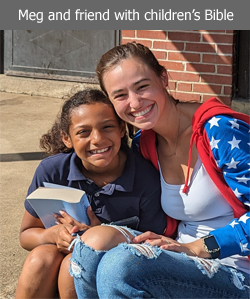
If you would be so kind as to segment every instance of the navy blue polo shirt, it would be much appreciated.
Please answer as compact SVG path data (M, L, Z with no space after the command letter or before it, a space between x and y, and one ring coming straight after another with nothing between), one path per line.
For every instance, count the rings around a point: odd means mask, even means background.
M83 175L81 170L83 166L81 161L74 151L67 153L62 153L43 159L37 168L30 186L28 192L27 196L39 187L43 186L43 182L47 182L71 187L84 190L87 195L92 208L98 219L103 223L108 223L112 221L116 221L135 216L139 217L140 221L138 230L143 232L149 230L157 233L162 234L166 226L166 216L161 207L161 191L159 173L153 166L138 153L134 152L127 146L125 150L127 157L124 170L121 176L116 179L115 181L100 188L94 182ZM38 218L38 216L33 209L27 200L25 200L25 208L31 215Z

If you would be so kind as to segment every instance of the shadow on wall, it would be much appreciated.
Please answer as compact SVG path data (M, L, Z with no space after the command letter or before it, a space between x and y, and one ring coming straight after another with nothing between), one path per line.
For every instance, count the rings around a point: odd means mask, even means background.
M0 162L5 162L22 161L26 161L41 160L49 156L43 152L27 152L25 153L20 153L4 154L0 154Z

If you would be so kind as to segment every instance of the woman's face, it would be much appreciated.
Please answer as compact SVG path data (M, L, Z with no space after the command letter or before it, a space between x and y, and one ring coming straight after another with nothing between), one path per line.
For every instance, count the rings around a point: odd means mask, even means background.
M69 136L64 136L63 141L68 148L72 148L73 147L77 155L82 161L83 165L87 170L97 172L102 172L110 169L117 161L121 143L121 139L124 135L125 131L124 123L119 124L113 109L109 105L101 103L95 103L97 104L82 105L72 111L71 120L71 124L69 130Z
M123 120L141 129L151 129L155 127L163 112L165 107L166 99L167 73L163 72L162 76L158 77L153 70L152 70L144 63L136 59L126 59L116 66L104 73L103 82L109 97L114 106L117 113Z

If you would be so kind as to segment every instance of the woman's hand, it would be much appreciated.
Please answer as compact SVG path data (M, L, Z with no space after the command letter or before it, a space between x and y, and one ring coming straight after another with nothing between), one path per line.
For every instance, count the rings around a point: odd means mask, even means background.
M167 244L169 245L170 244L170 240L174 242L175 242L174 240L161 235L159 235L155 233L148 231L142 234L137 236L133 239L133 243L140 243L144 242L149 244L153 246L157 246L163 248L161 249L166 249L162 247Z
M144 242L149 244L153 246L157 246L165 250L176 252L180 253L183 252L190 256L198 256L204 258L210 258L210 256L204 249L204 247L201 239L195 241L190 243L180 243L170 238L160 235L156 234L152 232L149 231L137 236L133 239L133 243L139 243Z

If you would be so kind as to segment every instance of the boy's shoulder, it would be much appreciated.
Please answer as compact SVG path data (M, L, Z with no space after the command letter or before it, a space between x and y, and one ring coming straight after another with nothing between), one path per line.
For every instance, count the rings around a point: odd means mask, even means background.
M73 152L69 152L71 153L61 153L51 156L44 158L40 163L37 168L37 171L40 172L40 171L48 173L53 173L57 172L59 173L64 171L70 167L71 159Z
M45 165L53 165L59 163L60 161L64 163L67 163L70 159L72 155L73 152L68 152L70 153L59 153L54 155L48 156L41 161L40 164Z
M154 181L156 180L159 181L159 173L158 171L153 165L150 161L146 160L138 150L134 149L130 149L131 153L133 156L135 168L135 174L137 178L138 176L142 179L147 180L147 178Z

